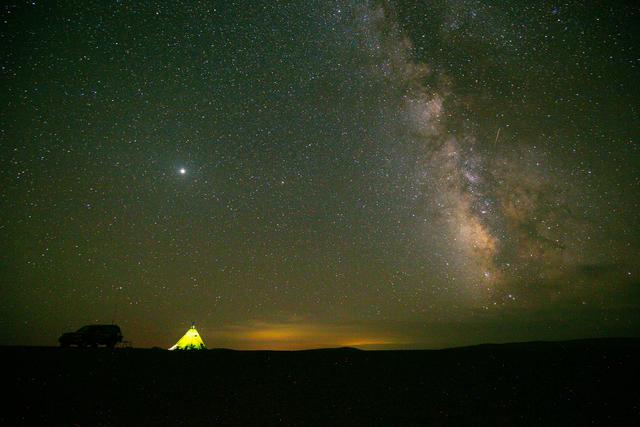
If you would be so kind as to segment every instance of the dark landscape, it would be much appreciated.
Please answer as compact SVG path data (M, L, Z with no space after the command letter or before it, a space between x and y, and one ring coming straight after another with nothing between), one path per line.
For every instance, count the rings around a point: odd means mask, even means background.
M1 425L59 425L80 426L143 425L382 425L386 426L451 425L634 425L640 414L637 361L640 355L640 338L609 338L605 339L484 345L440 350L383 351L364 351L348 348L288 352L215 350L188 352L170 352L158 349L64 349L48 347L2 347L0 351L5 362L5 382L11 403L2 414Z

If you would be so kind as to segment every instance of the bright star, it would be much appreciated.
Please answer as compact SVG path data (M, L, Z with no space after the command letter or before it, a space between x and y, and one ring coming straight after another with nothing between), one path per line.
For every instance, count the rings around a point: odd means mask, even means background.
M181 175L185 175L186 174L186 170L185 168L181 168L180 167L179 172Z

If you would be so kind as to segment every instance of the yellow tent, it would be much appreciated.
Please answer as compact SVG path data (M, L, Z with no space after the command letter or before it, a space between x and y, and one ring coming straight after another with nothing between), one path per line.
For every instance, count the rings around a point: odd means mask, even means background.
M193 324L192 324L191 328L187 331L183 337L173 346L168 350L198 350L207 349L200 335Z

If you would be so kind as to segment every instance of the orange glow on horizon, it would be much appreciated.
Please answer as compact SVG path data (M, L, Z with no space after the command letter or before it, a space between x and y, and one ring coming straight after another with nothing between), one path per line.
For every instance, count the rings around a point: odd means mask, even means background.
M296 350L322 348L347 347L380 347L401 344L399 340L390 337L376 336L372 334L364 334L360 331L355 331L350 328L338 325L325 325L274 323L258 322L246 325L236 325L224 327L216 330L207 331L206 336L212 343L217 342L218 346L246 350ZM214 343L211 347L217 347Z

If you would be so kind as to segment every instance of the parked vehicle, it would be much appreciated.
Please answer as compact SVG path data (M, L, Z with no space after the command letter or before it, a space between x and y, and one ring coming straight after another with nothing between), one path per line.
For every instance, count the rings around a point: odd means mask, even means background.
M123 338L119 325L87 325L74 332L68 332L61 335L58 341L62 347L76 346L81 347L96 347L102 345L112 349L117 344L122 342Z

